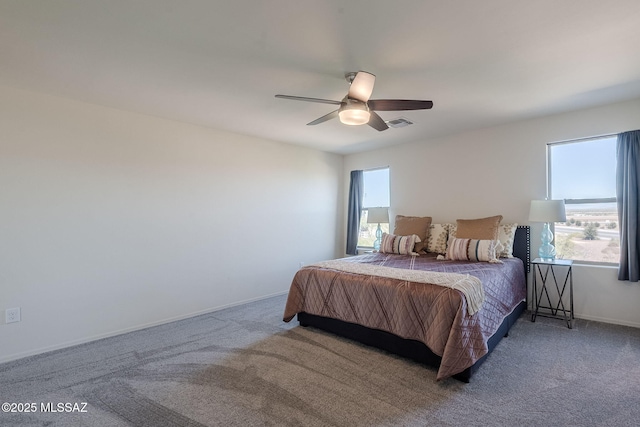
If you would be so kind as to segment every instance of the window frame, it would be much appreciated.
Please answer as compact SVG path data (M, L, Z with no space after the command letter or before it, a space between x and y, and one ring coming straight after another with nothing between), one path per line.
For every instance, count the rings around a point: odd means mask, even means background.
M548 143L546 144L547 186L547 198L553 199L552 188L552 170L551 166L552 162L552 147L554 146L587 142L611 138L616 138L618 134L607 134L596 136ZM595 204L617 203L617 197L604 197L602 198L587 198L563 199L566 205ZM586 260L572 259L575 264L591 265L595 266L612 267L619 267L619 261L614 263L602 261L590 261ZM554 246L556 233L555 228L555 223L551 224L554 237ZM619 232L619 223L617 228Z
M390 209L391 202L390 179L390 166L382 166L380 167L371 168L367 169L363 169L363 173L372 172L385 169L388 170L388 179L387 186L388 184L389 202L389 206L365 206L363 201L363 207L361 211L361 223L365 216L368 212L368 209L378 207L386 207ZM367 251L375 249L373 245L369 246L361 245L359 244L360 240L360 227L359 225L357 250ZM366 193L366 180L363 175L364 188ZM390 221L388 225L390 228ZM381 228L385 226L381 226Z

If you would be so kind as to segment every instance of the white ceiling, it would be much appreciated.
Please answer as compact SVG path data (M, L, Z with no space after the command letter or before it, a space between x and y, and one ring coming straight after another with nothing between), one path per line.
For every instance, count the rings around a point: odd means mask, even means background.
M457 132L640 97L640 0L343 0L0 0L0 85L25 89L339 153L348 153L450 134ZM368 126L345 126L336 119L313 127L305 124L335 109L330 105L275 99L275 93L340 100L349 89L343 73L364 69L378 76L372 98L433 99L433 110L379 113L386 120L404 116L415 125L378 132Z

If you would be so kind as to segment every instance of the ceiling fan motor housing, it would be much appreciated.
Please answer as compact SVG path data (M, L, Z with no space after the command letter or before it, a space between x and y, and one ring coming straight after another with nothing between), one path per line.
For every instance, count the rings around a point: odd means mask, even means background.
M355 77L357 74L357 72L348 72L346 73L345 74L345 78L348 83L351 84L355 78Z

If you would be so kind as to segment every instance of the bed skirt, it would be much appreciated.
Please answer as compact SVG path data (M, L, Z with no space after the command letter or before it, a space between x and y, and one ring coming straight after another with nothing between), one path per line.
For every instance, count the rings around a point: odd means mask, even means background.
M326 317L309 314L305 312L301 312L296 315L300 325L305 327L310 326L398 355L432 367L439 367L442 358L436 355L423 343L415 340L405 339L385 331L365 327L360 325ZM474 373L486 359L502 338L507 336L509 331L526 308L526 302L522 301L503 321L498 329L488 340L488 353L476 361L474 365L457 374L452 376L456 379L468 383Z

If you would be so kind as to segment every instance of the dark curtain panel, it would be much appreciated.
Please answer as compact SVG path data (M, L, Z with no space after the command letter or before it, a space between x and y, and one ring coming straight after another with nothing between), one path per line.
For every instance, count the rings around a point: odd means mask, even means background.
M618 279L636 282L640 281L640 238L638 225L640 220L639 214L640 208L640 130L620 133L617 138L617 165L616 176L620 239L620 261Z
M357 255L357 246L361 216L364 194L364 189L363 170L355 170L351 171L349 195L348 208L347 237L346 253L352 255Z

